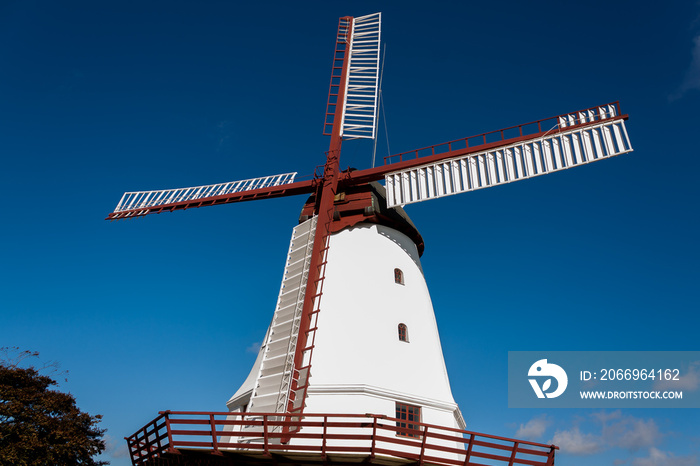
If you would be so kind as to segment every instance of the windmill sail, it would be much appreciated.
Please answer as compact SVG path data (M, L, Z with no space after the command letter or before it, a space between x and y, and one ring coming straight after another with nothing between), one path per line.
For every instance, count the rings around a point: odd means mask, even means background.
M364 138L374 139L376 122L379 70L381 23L381 12L354 18L346 17L340 19L326 115L324 134L330 135L335 117L335 109L340 86L344 76L345 89L341 115L340 135L345 139ZM347 66L342 68L346 52L348 55Z
M632 151L623 118L616 114L616 108L613 104L557 117L555 126L548 131L535 133L530 137L518 137L514 143L488 144L490 148L485 150L473 149L466 154L455 157L445 157L433 162L385 174L388 207L393 207L475 190L538 176L601 160ZM536 122L540 131L542 122ZM468 146L469 140L461 140Z
M125 192L113 213L107 219L115 219L135 217L159 211L159 207L171 206L180 204L184 205L199 200L209 200L218 196L223 196L275 187L293 183L297 172L283 174L202 186L162 190L131 192Z
M345 138L375 138L378 86L381 25L381 13L374 14L355 18L351 37L349 65L341 134Z

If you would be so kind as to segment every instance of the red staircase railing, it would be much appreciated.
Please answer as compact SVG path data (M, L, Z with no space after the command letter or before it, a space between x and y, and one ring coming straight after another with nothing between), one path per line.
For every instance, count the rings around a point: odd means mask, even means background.
M300 328L299 332L305 332L304 338L299 338L298 342L305 341L305 347L301 349L305 364L298 368L294 367L294 375L287 408L288 413L300 414L304 411L306 395L311 374L311 363L315 346L316 331L318 327L318 315L321 310L321 298L323 294L323 286L325 282L325 273L328 255L331 223L333 216L331 210L324 215L318 215L316 229L322 229L320 256L319 260L316 264L316 273L310 270L305 293L312 293L312 306L308 313L308 328ZM312 267L315 261L311 261ZM318 277L312 280L314 276Z
M166 411L127 439L133 466L146 466L158 458L192 452L224 455L228 452L251 455L277 457L299 453L317 453L321 459L331 453L358 454L371 459L378 455L385 459L410 460L422 465L426 463L443 466L514 465L553 466L556 446L523 441L423 423L411 423L412 428L399 427L400 420L379 415L365 414L305 414L303 419L291 414L232 413L220 412L174 412Z

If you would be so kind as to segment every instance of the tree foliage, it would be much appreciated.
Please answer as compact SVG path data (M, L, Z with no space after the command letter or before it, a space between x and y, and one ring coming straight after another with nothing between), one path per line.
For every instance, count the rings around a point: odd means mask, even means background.
M58 383L50 377L42 374L35 367L21 368L19 363L0 359L0 465L103 465L108 463L94 460L93 456L102 452L105 448L105 443L102 439L105 430L97 428L102 416L92 416L79 410L72 395L49 389ZM39 354L24 351L20 353L19 361Z

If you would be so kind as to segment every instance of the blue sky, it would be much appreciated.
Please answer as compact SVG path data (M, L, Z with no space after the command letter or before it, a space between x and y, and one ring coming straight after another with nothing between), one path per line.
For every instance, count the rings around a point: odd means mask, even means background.
M700 124L700 5L696 2L479 2L268 2L240 5L229 2L77 2L7 1L0 3L0 190L4 201L0 232L0 345L38 351L71 373L61 387L75 395L82 410L103 415L110 442L104 458L116 465L128 465L123 439L163 410L219 410L247 375L274 309L288 242L304 199L299 197L206 208L111 223L104 220L124 191L200 185L293 171L306 175L323 162L329 139L321 135L337 17L383 11L383 38L387 46L383 89L389 148L395 153L618 100L629 117L628 128L634 153L566 172L406 207L427 242L422 262L433 300L454 393L471 430L560 444L559 465L700 465L700 416L697 410L643 409L614 411L561 409L545 411L507 408L507 352L519 350L698 350L699 311L698 130ZM340 165L367 168L372 160L367 144L347 142ZM387 155L387 138L382 127L378 155Z

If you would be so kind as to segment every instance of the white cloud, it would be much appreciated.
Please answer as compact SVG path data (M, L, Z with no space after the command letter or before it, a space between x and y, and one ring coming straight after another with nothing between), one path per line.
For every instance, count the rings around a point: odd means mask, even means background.
M653 419L644 420L633 416L623 416L620 410L610 412L602 411L591 414L591 417L599 426L588 432L582 432L579 424L569 430L558 430L549 443L559 446L562 453L568 453L574 455L589 455L605 450L617 448L626 450L632 453L651 448L658 444L663 437L657 425ZM520 428L524 430L528 427L529 422ZM533 428L538 424L533 423Z
M672 94L669 98L671 101L679 99L687 92L694 89L696 90L700 90L700 34L693 39L693 46L691 54L691 61L689 69L687 71L683 81L677 91Z
M655 444L661 439L661 435L655 422L651 419L646 421L632 418L624 420L610 428L603 431L603 435L610 439L609 441L611 445L627 449L631 451L637 451ZM610 437L606 436L610 433Z
M255 342L246 348L246 353L250 353L257 354L261 348L262 342Z
M619 410L608 413L603 411L591 415L601 424L601 435L605 440L608 447L621 448L634 452L657 444L661 440L662 435L653 419L644 420L633 416L622 416L621 412Z
M217 136L218 142L217 151L221 150L225 147L232 137L236 135L236 130L235 123L231 121L225 120L219 122L216 126Z
M664 438L674 434L669 432L662 433L654 419L645 419L629 415L625 415L619 410L615 411L601 411L590 414L588 421L576 418L573 422L573 428L566 430L558 430L549 442L560 447L560 452L564 454L583 456L605 451L617 452L613 465L646 466L700 466L700 461L697 455L678 456L674 453L660 450L658 447ZM623 450L627 452L627 457L620 454Z
M582 433L577 425L572 430L556 431L553 438L548 443L559 446L561 452L576 455L590 455L599 452L603 446L601 438L589 433Z
M671 380L670 381L658 379L655 382L653 386L655 390L673 390L696 391L700 386L700 361L693 361L685 372L679 375L679 380L675 381Z
M532 419L525 424L520 424L520 426L516 433L516 438L523 438L531 440L537 440L543 435L546 429L552 422L544 415Z
M602 411L590 414L596 419L604 425L610 420L619 419L622 417L621 411L619 410L610 412Z
M104 439L106 448L104 452L100 455L100 459L106 455L116 459L119 458L125 458L129 457L129 452L125 440L118 440L114 438L108 434L104 434Z
M700 465L697 456L676 456L672 453L663 452L652 446L649 451L649 456L645 458L634 458L632 465L635 466L696 466Z

